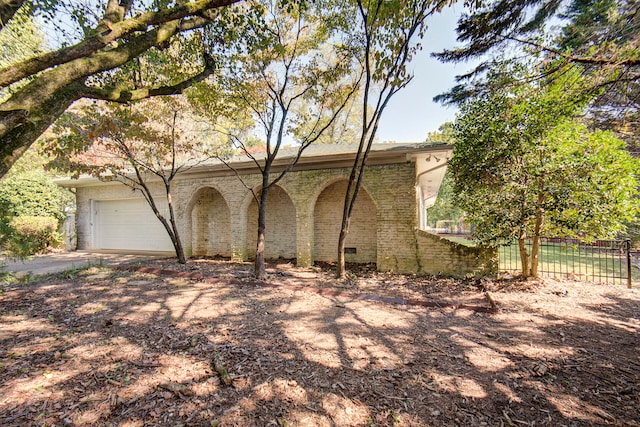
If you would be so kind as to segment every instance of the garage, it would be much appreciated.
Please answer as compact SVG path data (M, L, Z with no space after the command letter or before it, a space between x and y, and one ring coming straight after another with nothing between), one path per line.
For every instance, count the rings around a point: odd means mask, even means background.
M93 201L93 219L92 223L93 235L93 248L97 250L146 251L174 251L173 246L165 229L144 199L128 199L124 200ZM168 216L168 210L165 202L157 202L163 215Z

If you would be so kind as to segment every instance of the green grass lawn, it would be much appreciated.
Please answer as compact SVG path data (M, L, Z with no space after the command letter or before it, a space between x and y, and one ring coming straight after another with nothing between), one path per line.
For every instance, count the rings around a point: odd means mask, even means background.
M617 283L626 284L627 269L625 253L599 252L598 250L558 243L545 242L540 249L540 262L539 271L542 275L559 278L565 278L569 276L584 280L595 282ZM520 259L517 244L499 247L500 271L520 271ZM640 282L640 270L632 264L632 282Z
M540 250L540 262L539 270L540 274L547 277L564 278L569 276L593 282L601 282L621 284L626 284L626 259L624 254L600 253L596 250L560 243L545 242ZM499 247L500 270L517 272L521 270L518 246L514 244ZM441 236L447 239L468 246L475 246L474 242L467 238L459 236ZM640 269L632 265L632 282L640 282Z

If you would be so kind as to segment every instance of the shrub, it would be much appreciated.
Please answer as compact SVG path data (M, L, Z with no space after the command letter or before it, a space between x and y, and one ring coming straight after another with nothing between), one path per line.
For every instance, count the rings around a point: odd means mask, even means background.
M66 190L59 187L43 171L33 170L9 176L0 183L0 216L7 218L23 216L54 217L61 222L65 217L64 207L73 201L72 195Z
M9 256L13 257L22 258L36 254L43 253L50 247L59 246L62 242L62 237L58 230L58 219L53 217L23 216L19 216L12 219L10 223L11 233L7 240L7 251Z

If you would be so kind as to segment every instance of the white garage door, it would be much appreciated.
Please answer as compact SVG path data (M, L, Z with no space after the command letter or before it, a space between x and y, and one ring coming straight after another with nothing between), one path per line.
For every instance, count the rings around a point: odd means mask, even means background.
M94 218L93 222L94 238L94 249L123 250L150 251L173 251L172 243L165 229L144 199L130 199L126 200L94 201ZM166 202L157 204L161 207L161 212L168 218Z

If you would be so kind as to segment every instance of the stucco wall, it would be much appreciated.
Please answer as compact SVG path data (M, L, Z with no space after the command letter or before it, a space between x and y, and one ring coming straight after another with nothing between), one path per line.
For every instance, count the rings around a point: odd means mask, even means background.
M432 273L461 275L474 271L488 271L486 257L475 251L457 248L418 231L415 163L407 162L396 164L369 167L365 174L362 192L358 200L347 247L356 247L357 253L346 257L347 261L362 262L376 262L378 270L387 271ZM290 172L272 189L268 205L266 257L296 258L299 265L312 265L315 260L335 261L337 234L341 220L345 183L350 170L342 168ZM257 188L261 180L261 175L242 175L243 183L236 176L202 177L184 177L174 182L173 198L183 243L187 254L226 255L236 260L247 260L255 249L257 208L248 188ZM78 188L78 245L80 249L91 249L90 200L141 197L121 185ZM155 192L162 194L159 185Z

